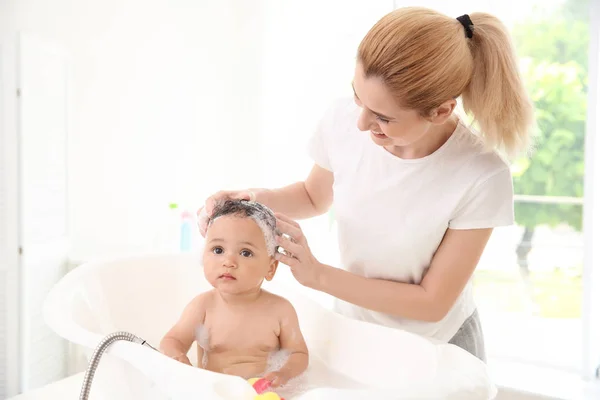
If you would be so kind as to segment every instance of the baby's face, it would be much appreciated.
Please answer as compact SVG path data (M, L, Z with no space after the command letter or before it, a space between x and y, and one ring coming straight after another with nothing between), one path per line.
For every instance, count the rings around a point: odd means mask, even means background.
M212 286L221 291L231 294L241 294L260 287L264 279L271 280L277 267L277 261L269 255L264 236L262 231L253 219L230 215L215 219L206 231L206 242L203 255L204 271L206 278Z

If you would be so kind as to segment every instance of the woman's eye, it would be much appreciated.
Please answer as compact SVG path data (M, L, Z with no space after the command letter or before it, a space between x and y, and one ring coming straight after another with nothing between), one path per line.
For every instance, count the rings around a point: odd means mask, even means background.
M242 250L240 254L244 257L251 257L253 253L248 250Z
M389 123L389 120L387 120L379 116L376 116L377 120L378 120L383 123L385 124Z
M223 248L219 247L216 247L212 249L213 253L216 254L222 254L224 252Z

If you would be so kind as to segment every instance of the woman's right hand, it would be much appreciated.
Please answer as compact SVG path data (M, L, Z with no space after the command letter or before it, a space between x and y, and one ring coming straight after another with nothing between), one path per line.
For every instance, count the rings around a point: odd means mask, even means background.
M245 200L256 201L256 194L249 190L243 190L241 191L220 191L212 195L205 200L205 204L197 210L198 226L199 230L202 236L205 237L208 222L208 218L212 213L216 204L221 201L228 199L237 200Z

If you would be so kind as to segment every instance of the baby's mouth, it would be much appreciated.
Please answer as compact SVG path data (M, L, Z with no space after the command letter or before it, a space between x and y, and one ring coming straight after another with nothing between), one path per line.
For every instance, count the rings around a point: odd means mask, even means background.
M228 273L224 273L219 276L219 279L230 280L236 280L236 278L232 275Z

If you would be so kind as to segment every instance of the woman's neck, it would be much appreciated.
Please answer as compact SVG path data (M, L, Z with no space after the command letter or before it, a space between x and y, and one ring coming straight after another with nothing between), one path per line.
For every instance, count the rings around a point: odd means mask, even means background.
M458 116L452 115L444 124L438 125L433 125L431 129L418 141L407 146L391 146L390 148L386 148L387 151L396 156L403 159L417 159L426 157L432 154L445 144L453 134L457 127L459 120Z

